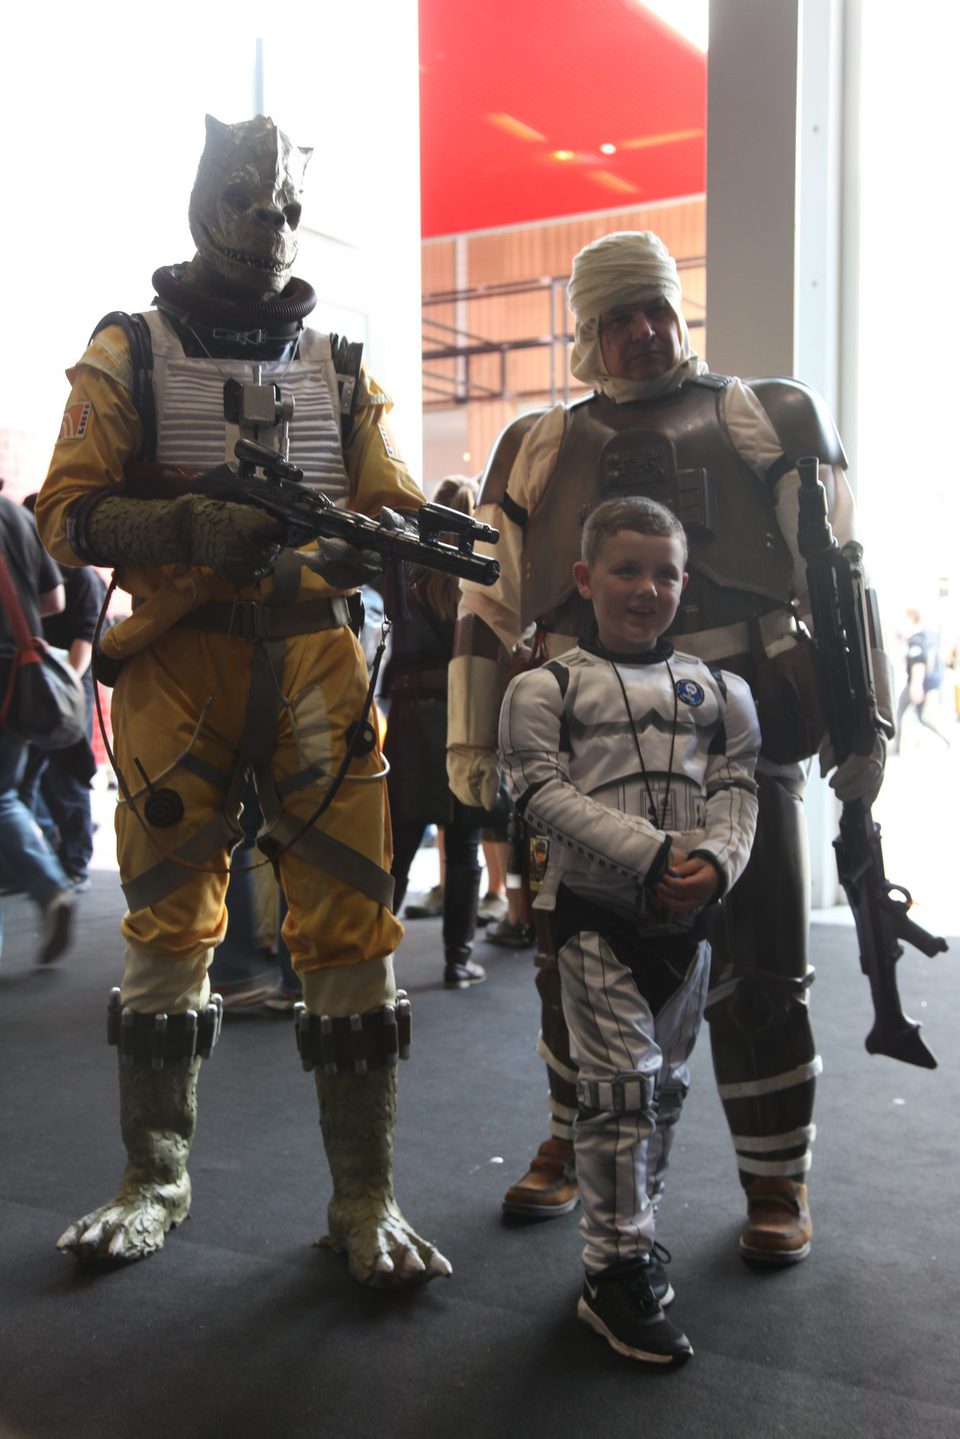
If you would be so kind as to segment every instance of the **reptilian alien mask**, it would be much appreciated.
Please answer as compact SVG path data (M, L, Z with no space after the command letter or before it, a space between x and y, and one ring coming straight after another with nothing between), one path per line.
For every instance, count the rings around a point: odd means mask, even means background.
M266 299L280 293L288 283L297 253L301 211L300 200L304 171L312 151L294 145L270 119L262 116L235 124L226 124L206 115L206 141L189 205L189 224L198 254L188 268L195 283L230 294Z

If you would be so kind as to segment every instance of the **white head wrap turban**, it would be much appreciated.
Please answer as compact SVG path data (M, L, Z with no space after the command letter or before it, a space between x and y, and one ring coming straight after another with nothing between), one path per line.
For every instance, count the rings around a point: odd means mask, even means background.
M571 357L571 371L579 380L600 390L619 403L651 397L674 390L687 379L707 369L691 349L689 333L681 308L681 288L676 263L658 236L649 232L614 232L590 244L575 256L568 288L569 303L576 319L575 341ZM676 315L682 359L665 374L649 380L634 380L611 376L604 365L599 339L599 318L617 306L634 304L655 297L663 297Z

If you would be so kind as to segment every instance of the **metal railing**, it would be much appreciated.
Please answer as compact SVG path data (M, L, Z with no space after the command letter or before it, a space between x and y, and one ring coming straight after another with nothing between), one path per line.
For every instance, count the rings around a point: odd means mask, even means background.
M479 285L462 289L424 293L422 300L422 388L424 409L445 409L492 400L538 400L551 403L568 400L572 386L567 355L574 338L566 300L567 276ZM541 333L520 338L494 338L437 318L429 312L440 307L453 307L455 312L470 305L472 316L481 302L534 294L542 295L546 307L545 324ZM530 389L517 388L510 383L510 358L522 351L548 350L548 360L542 384ZM688 327L692 330L705 326L703 307L688 305ZM698 257L678 261L678 269L704 268L705 259ZM499 357L496 382L491 382L489 357ZM483 360L483 378L477 378L477 362ZM445 371L434 367L446 364ZM701 313L689 314L691 308Z

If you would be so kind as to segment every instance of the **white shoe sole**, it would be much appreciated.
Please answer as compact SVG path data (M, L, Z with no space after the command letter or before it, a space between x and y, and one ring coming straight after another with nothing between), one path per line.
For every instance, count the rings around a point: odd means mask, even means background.
M665 1354L632 1348L612 1334L602 1321L590 1308L581 1296L578 1301L577 1310L578 1318L603 1337L616 1352L624 1356L645 1363L662 1366L675 1366L683 1363L693 1355L692 1347L669 1354Z

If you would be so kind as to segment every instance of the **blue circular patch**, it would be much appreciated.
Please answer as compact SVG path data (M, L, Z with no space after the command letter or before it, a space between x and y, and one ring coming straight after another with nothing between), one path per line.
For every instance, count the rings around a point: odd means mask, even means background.
M680 701L693 707L697 707L703 703L705 696L704 690L699 683L689 679L676 681L676 692Z

